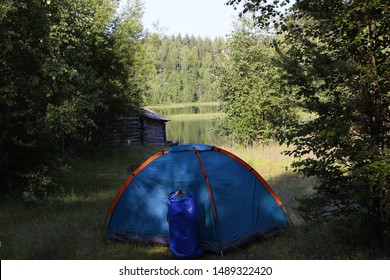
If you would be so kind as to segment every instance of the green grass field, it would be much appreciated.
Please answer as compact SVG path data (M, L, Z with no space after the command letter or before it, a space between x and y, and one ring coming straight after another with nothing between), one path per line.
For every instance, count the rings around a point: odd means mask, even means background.
M195 102L191 103L176 103L166 104L154 105L146 106L150 109L168 108L184 108L192 106L218 106L219 104L219 102Z
M208 120L224 116L224 113L206 113L202 114L189 114L171 115L167 117L172 121L175 120L195 120L204 119Z
M59 186L44 204L36 206L28 206L15 197L5 197L1 199L0 210L0 259L171 259L169 247L128 243L106 242L101 240L101 232L108 206L129 174L127 169L136 166L164 147L138 147L124 148L112 151L104 151L82 158L73 158L70 162L71 168L69 172L61 181ZM225 254L224 259L358 259L367 257L366 252L353 249L356 244L341 243L332 232L334 228L323 226L307 231L295 208L297 204L295 197L311 192L314 181L292 173L289 167L291 159L282 155L283 147L272 145L248 149L227 148L249 163L266 179L282 201L287 211L292 224L290 228L276 237L262 242L257 242L236 251ZM222 259L218 254L205 254L202 259Z

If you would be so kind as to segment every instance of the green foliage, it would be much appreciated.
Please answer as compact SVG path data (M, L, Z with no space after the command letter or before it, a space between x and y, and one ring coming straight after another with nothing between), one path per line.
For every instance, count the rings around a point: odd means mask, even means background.
M29 193L33 193L32 188L45 188L53 183L51 178L58 168L57 161L68 150L80 151L92 147L104 138L107 125L116 114L126 113L130 114L138 109L142 100L141 91L146 88L146 80L141 74L145 67L143 63L141 39L142 32L140 4L137 0L129 1L122 13L117 13L118 1L104 0L76 0L52 1L35 0L31 1L6 1L0 7L0 25L2 36L0 43L0 73L0 178L1 191L10 191L23 185Z
M224 133L232 138L237 143L243 145L251 145L277 139L284 134L285 129L297 120L295 101L291 97L291 90L281 78L283 73L273 65L273 59L277 56L270 39L263 35L257 30L251 29L249 21L242 20L232 34L228 44L228 52L220 64L215 67L215 73L220 94L221 108L222 112L226 113L226 117L221 119L217 128L219 132Z
M287 30L287 25L285 20L286 14L284 8L289 7L291 0L275 0L271 1L267 0L248 0L244 1L240 0L230 0L225 4L233 6L235 10L242 2L242 6L243 10L239 14L240 17L243 17L248 14L251 14L251 19L263 30L272 28L276 30Z
M277 19L282 21L286 38L282 45L285 51L280 51L281 65L286 72L285 78L294 86L298 86L296 97L307 110L318 117L290 130L286 135L286 141L294 147L290 154L297 158L294 169L308 176L314 176L320 179L314 194L301 201L300 209L308 222L318 223L337 218L352 219L370 225L371 243L374 249L379 248L383 235L389 227L390 210L390 175L388 167L389 159L390 101L389 38L390 12L388 1L380 0L371 1L309 0L298 0L292 7L291 13ZM253 11L263 11L267 6L263 0L251 0L255 5ZM281 1L277 1L269 8L272 15L281 15L275 8L280 8ZM261 27L272 22L272 17L258 17ZM241 1L228 1L232 4Z
M164 104L203 101L213 101L217 99L213 82L214 78L211 71L212 66L218 62L225 45L225 40L218 38L211 40L208 38L196 38L187 34L183 38L180 34L176 36L167 36L155 33L150 33L145 44L146 44L150 59L154 66L154 73L149 82L149 89L147 93L145 102L148 104Z

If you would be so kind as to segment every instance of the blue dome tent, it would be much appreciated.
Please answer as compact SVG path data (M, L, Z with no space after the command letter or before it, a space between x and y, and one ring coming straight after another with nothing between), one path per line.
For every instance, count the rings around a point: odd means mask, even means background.
M169 243L169 228L167 220L167 198L170 193L177 190L186 190L195 195L198 203L199 224L204 250L220 252L236 248L258 236L267 237L288 225L281 201L266 182L255 170L242 160L226 150L203 144L188 144L176 146L160 152L149 158L131 174L119 191L108 210L111 215L109 222L105 230L105 238L112 240L132 240L144 242Z

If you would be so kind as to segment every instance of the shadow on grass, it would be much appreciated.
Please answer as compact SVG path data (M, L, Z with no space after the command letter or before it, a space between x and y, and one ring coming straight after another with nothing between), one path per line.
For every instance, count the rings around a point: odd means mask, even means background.
M44 205L29 207L19 201L10 199L0 207L2 211L0 225L2 229L0 236L2 243L0 254L1 259L139 259L143 260L150 259L171 259L169 247L158 245L137 244L129 242L110 242L102 241L101 234L102 227L107 213L107 209L123 183L123 178L118 179L114 176L90 176L89 168L81 164L83 170L74 170L77 176L71 176L64 179L63 183L66 184L62 192L51 197ZM296 184L291 185L292 177L288 175L275 178L269 181L288 209L295 194L300 193L300 182L297 178ZM257 258L267 242L255 243L239 250L228 253L224 258L231 259L250 259ZM204 255L201 259L220 259L218 254L209 253ZM124 171L127 166L123 165Z
M267 180L268 183L279 198L282 202L290 221L295 225L303 224L303 221L296 209L299 204L296 198L301 198L312 193L313 192L313 188L317 180L313 178L305 178L301 175L293 173L287 173L271 178Z
M52 196L44 205L29 207L14 198L5 198L0 205L0 240L2 244L0 251L0 259L115 259L138 260L171 259L169 247L158 245L149 245L126 242L109 242L101 240L101 231L108 207L127 176L126 169L132 162L142 162L139 157L134 160L114 159L118 156L114 155L112 159L107 159L105 163L101 166L83 164L81 160L78 162L79 170L73 170L63 182L65 184L62 192ZM300 259L367 259L367 252L361 244L365 240L357 242L339 238L341 235L348 236L354 232L343 225L325 225L315 228L309 228L303 223L295 209L299 205L295 199L311 192L316 180L304 178L295 174L287 173L266 180L281 200L293 224L289 229L270 239L254 242L235 251L229 252L222 258L219 254L207 253L201 259L279 259L283 260ZM123 178L111 174L110 170L123 169ZM105 170L108 175L98 176L95 170ZM155 151L145 152L143 158L147 159Z
M157 147L138 147L129 149L113 151L110 155L106 150L101 154L95 155L85 158L76 158L71 161L72 167L69 173L60 180L59 188L42 204L33 206L24 204L20 198L12 197L3 198L0 207L0 239L1 243L0 254L0 259L134 259L164 258L164 251L153 248L129 245L124 246L102 242L101 237L101 231L108 207L127 177L126 166L132 162L141 162L154 154Z

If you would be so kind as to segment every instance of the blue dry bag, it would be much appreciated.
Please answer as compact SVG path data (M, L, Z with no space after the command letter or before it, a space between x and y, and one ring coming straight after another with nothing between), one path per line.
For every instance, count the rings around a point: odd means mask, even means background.
M188 259L200 257L203 253L203 249L198 220L198 208L197 201L191 192L177 191L169 194L167 203L168 209L169 234L170 248L172 253L172 257L176 259Z

